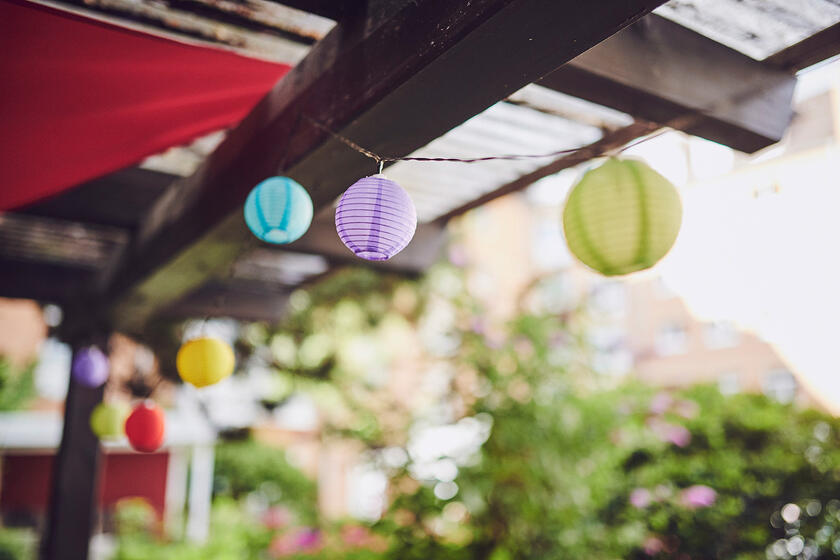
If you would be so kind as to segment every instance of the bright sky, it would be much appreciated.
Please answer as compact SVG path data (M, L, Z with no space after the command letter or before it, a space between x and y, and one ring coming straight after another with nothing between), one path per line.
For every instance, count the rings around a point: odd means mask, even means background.
M775 148L749 162L735 165L734 154L727 148L693 138L689 143L690 158L675 139L661 138L639 146L634 152L682 187L684 214L683 228L674 249L658 268L666 284L681 296L698 317L708 320L730 320L774 344L799 378L827 406L840 415L840 339L840 252L837 248L840 236L840 146L835 142L787 156ZM833 87L840 93L840 64L834 63L802 76L797 98L802 99Z

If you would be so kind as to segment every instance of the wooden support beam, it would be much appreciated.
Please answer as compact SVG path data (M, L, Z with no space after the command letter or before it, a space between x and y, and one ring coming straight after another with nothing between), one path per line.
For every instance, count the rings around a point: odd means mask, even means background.
M764 62L771 65L790 71L795 72L816 64L840 54L840 22L835 24L803 40L768 57Z
M659 128L657 124L648 122L638 121L628 126L606 134L603 138L575 152L563 157L518 178L438 218L437 222L443 224L451 219L479 206L505 195L522 190L539 180L602 155L610 151L621 147L635 139L653 132Z
M659 16L651 15L613 36L538 82L543 86L628 113L635 117L675 127L748 153L754 152L780 140L793 116L792 97L796 79L791 73L755 60L695 32Z
M89 421L92 410L103 398L104 386L91 388L75 383L71 375L65 406L63 431L60 446L52 468L52 486L48 516L40 557L44 560L87 560L90 539L93 532L98 506L98 480L101 452L98 439L91 430ZM101 348L107 348L105 337L97 337ZM74 342L73 349L74 356L82 347Z
M594 4L567 0L475 0L468 4L430 0L371 1L363 9L344 18L252 111L195 173L168 192L150 215L124 261L109 280L109 295L117 301L107 310L127 331L139 328L150 317L214 276L223 275L251 238L241 219L241 207L252 186L269 176L285 173L308 187L317 209L331 202L356 179L376 172L374 163L310 124L311 118L380 153L398 156L410 153L527 84L533 82L658 6L663 0L602 0Z
M354 11L364 7L364 2L359 0L273 0L286 6L331 19L335 21L339 21L350 15Z

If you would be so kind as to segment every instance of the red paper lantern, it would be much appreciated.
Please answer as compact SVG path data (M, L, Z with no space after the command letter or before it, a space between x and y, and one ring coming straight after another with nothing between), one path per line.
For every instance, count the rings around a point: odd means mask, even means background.
M154 452L163 444L165 421L164 412L152 401L144 401L136 406L127 419L125 425L125 432L129 442L135 450L143 452Z

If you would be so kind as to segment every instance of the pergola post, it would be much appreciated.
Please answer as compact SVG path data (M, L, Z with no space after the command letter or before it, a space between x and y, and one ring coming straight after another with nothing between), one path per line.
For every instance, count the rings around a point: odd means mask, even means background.
M90 388L75 382L71 374L65 404L64 421L61 442L53 464L51 493L47 520L40 553L41 560L87 560L90 540L96 520L99 488L98 479L101 451L98 439L91 430L89 419L93 408L102 401L104 386ZM100 334L94 338L103 350L107 349L107 336ZM77 339L72 344L74 358L83 345L78 341L85 339Z

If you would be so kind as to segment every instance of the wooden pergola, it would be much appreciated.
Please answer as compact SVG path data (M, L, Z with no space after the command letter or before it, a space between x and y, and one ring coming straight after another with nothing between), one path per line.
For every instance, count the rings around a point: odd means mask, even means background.
M423 221L410 247L381 268L405 272L421 272L434 261L444 239L446 222L470 209L667 126L752 153L780 140L793 116L791 105L796 71L840 52L840 28L837 23L759 61L664 17L649 13L665 0L603 0L596 2L549 0L356 0L352 1L282 0L284 5L306 13L279 20L271 1L252 2L239 11L214 0L170 0L167 9L148 2L61 0L53 5L150 30L226 45L230 41L249 54L286 56L295 66L188 176L137 166L90 181L53 198L0 216L0 296L60 303L66 315L59 334L76 348L119 331L144 339L160 317L228 316L246 320L280 319L290 290L353 258L336 237L329 205L356 179L375 172L370 160L322 130L301 122L301 114L378 153L398 157L411 154L499 102L529 105L512 95L531 83L632 116L630 123L602 129L601 137L578 151L532 169ZM102 399L102 391L69 384L64 430L56 465L43 558L85 559L94 519L99 444L87 425L91 409ZM241 208L252 186L271 175L288 175L308 188L317 214L309 234L282 250L257 243L241 219ZM235 32L213 35L206 26L223 25ZM60 252L67 242L83 250ZM434 194L444 201L451 193Z

